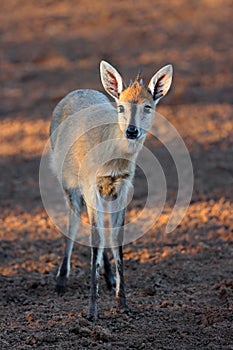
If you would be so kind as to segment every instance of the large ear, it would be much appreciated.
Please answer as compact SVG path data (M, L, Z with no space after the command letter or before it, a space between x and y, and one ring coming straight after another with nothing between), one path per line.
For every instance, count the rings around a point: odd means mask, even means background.
M148 88L152 95L155 102L156 105L162 97L166 95L171 85L173 72L173 66L169 64L160 69L152 78L149 83Z
M105 61L101 61L100 66L100 73L101 79L103 86L107 93L111 95L115 100L118 100L119 96L123 89L123 81L121 76L117 71L115 68Z

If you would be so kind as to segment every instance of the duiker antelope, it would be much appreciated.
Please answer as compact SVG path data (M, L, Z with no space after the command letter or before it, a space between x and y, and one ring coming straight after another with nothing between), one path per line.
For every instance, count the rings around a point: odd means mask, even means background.
M129 310L126 302L123 267L123 254L122 250L125 209L127 205L127 195L131 186L135 171L137 156L153 123L155 108L160 99L168 93L172 80L172 66L168 65L159 70L151 79L149 85L145 87L140 75L127 87L118 71L107 62L102 61L100 65L100 74L103 86L107 93L115 99L117 108L111 103L104 94L93 90L77 90L70 93L58 103L54 111L50 130L52 151L52 167L60 180L69 209L69 233L66 239L65 254L57 275L57 287L58 293L64 289L69 275L71 254L75 237L78 231L80 216L85 202L91 229L91 246L92 251L91 264L92 268L90 297L87 318L96 320L97 313L98 275L103 259L104 275L109 288L116 287L116 297L119 308L125 311ZM112 271L105 247L106 232L104 214L108 211L111 247L116 267L116 280Z

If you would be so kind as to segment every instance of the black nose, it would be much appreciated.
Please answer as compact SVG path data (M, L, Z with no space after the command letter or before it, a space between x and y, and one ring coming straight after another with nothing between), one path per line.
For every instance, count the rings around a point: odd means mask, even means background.
M126 135L128 139L136 139L138 136L139 132L137 128L133 125L129 125L126 131Z

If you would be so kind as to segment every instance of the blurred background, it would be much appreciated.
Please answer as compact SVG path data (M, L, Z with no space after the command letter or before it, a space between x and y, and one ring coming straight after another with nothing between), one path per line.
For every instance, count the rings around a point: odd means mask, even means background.
M104 59L117 66L127 80L135 76L140 66L143 68L145 78L149 79L154 72L163 65L170 62L174 65L175 75L174 90L166 100L166 104L221 103L231 103L231 97L232 45L231 1L199 0L192 2L184 0L174 0L166 4L162 1L152 2L148 0L140 1L118 1L114 2L104 1L57 1L45 0L37 1L3 0L1 6L1 83L3 87L3 96L1 106L1 114L9 116L27 112L26 116L47 118L54 104L70 90L81 88L102 89L99 79L99 60Z
M230 342L229 330L232 281L232 238L233 160L232 87L233 55L232 44L232 0L203 0L139 1L29 0L2 0L0 12L0 80L1 97L0 110L0 212L2 297L7 317L3 347L26 349L25 344L39 344L39 339L46 343L48 320L42 317L36 305L48 310L48 319L55 312L61 313L61 306L50 300L50 307L46 301L53 295L54 277L62 251L60 235L47 217L41 202L38 183L38 173L41 153L47 140L52 111L59 100L72 90L86 88L103 91L99 76L99 62L103 59L108 61L118 69L128 83L142 67L145 83L163 65L170 63L174 65L174 79L171 91L158 107L158 111L174 125L186 143L193 162L195 181L192 201L185 218L175 232L164 238L163 231L176 197L177 183L176 169L164 147L151 138L146 143L155 153L163 167L168 184L168 200L167 205L156 226L144 239L125 249L128 272L127 282L133 300L144 323L132 319L131 340L123 330L121 336L130 347L135 342L141 350L141 337L147 339L147 349L168 348L169 337L172 326L179 324L177 329L173 329L171 344L186 344L189 348L208 349L226 349ZM75 321L74 298L84 298L82 306L87 303L89 258L84 247L75 249L70 285L67 298L63 305L70 318L65 313L64 322L69 329ZM139 173L135 181L139 192L129 211L129 218L133 218L144 202L146 194L140 188L141 177ZM57 332L59 327L54 320L53 339L60 339L63 350L68 343L63 344ZM29 311L43 320L40 326L33 323L33 316L28 316ZM192 299L194 312L176 305L184 303L189 308ZM161 328L165 331L159 337L148 339ZM100 333L99 338L110 337L115 345L110 326L109 335ZM149 322L160 314L157 327ZM185 343L187 328L193 342ZM139 262L141 278L134 276ZM160 305L159 301L167 298L170 302ZM162 275L161 270L167 270L167 278ZM92 340L87 337L87 346L92 344ZM73 333L68 338L72 346ZM25 337L20 333L26 326ZM76 279L75 274L80 276L81 284ZM202 296L196 292L202 288Z

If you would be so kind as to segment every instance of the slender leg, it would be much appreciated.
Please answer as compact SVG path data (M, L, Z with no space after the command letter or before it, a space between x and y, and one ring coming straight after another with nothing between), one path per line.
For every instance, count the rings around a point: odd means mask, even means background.
M106 251L105 249L103 254L104 268L104 275L107 286L109 290L112 290L112 288L116 287L116 279L112 271L111 265Z
M122 247L124 231L123 229L125 214L125 208L122 211L116 212L110 214L110 223L112 231L112 249L116 266L116 298L119 309L123 309L125 311L129 311L129 308L126 302L124 276L123 252Z
M95 211L88 208L88 213L90 222L92 226L91 233L92 258L91 259L91 285L89 303L87 318L90 320L96 320L98 317L97 305L98 291L98 282L99 272L102 262L104 241L103 224L104 226L103 214L101 211L95 210Z
M63 259L58 271L57 276L56 290L59 294L63 294L65 291L67 281L70 271L70 263L72 251L74 243L75 237L77 233L80 221L81 210L81 206L78 211L77 209L75 212L73 206L69 211L69 228L68 237L65 238L65 251ZM81 198L78 197L78 200L81 201Z

